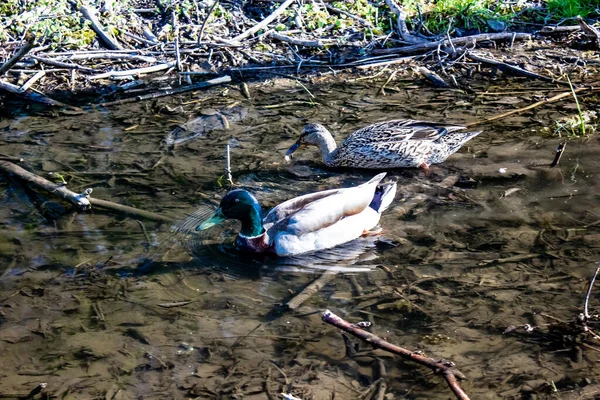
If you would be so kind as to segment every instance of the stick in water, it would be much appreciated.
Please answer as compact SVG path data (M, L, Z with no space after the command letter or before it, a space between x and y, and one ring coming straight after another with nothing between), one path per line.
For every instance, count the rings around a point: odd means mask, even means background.
M418 352L414 352L392 344L371 333L361 329L338 316L327 309L322 315L322 320L359 338L370 344L374 347L382 349L432 369L434 373L442 375L458 400L469 400L468 396L459 385L457 379L465 379L464 375L456 369L455 364L449 361L441 360L437 361L434 359L423 355Z
M230 161L230 146L228 143L226 146L226 167L225 169L226 177L231 186L233 186Z

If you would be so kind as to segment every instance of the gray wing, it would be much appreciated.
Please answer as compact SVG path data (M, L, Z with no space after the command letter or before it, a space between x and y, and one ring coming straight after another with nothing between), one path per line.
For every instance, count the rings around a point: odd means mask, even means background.
M414 120L393 120L374 124L358 130L348 137L340 147L347 145L357 144L367 145L371 143L380 143L378 144L412 141L434 141L450 132L462 129L464 129L464 126L456 125L443 125L433 122Z
M309 204L313 202L339 192L341 189L331 189L327 190L308 194L293 198L282 203L271 209L263 219L263 224L267 230L271 224L274 224L297 212Z

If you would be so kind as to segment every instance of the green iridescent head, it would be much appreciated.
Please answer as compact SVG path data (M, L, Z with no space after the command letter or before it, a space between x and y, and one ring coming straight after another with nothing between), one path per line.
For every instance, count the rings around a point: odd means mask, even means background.
M198 226L195 230L199 231L207 229L227 219L235 219L242 222L242 228L240 232L242 235L251 237L261 235L264 230L262 224L262 215L260 205L255 197L247 191L241 189L237 189L227 193L221 201L219 207L213 216Z

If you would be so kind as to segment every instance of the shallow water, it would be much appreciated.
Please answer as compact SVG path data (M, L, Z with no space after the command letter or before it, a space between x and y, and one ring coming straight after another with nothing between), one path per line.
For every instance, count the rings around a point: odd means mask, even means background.
M61 399L118 398L278 398L283 391L304 399L369 399L379 388L380 364L385 365L386 398L448 399L453 396L443 381L426 370L361 344L359 356L348 357L339 331L322 323L318 314L327 308L351 321L373 320L373 332L396 344L455 362L468 379L461 384L472 399L520 398L532 392L551 398L551 381L561 391L598 382L597 351L586 349L582 356L572 345L504 332L510 325L543 325L576 317L581 312L586 285L600 258L599 190L600 144L597 136L570 142L558 168L548 168L559 140L540 137L539 130L556 118L576 112L570 99L479 127L485 131L428 176L417 170L400 170L389 173L399 184L395 203L382 218L383 233L323 253L286 260L241 256L229 246L237 228L233 222L199 235L174 234L169 224L138 220L96 208L79 214L0 175L0 398L23 397L43 381L48 393ZM96 197L183 219L196 210L205 216L226 191L223 179L225 144L231 145L233 177L236 185L253 191L266 209L298 194L367 181L375 172L326 170L317 160L317 150L302 150L290 164L282 158L306 122L319 121L332 129L339 143L349 132L368 124L396 117L468 123L528 104L557 89L517 80L473 84L476 94L436 90L402 81L388 87L386 97L377 94L383 80L303 84L286 79L252 85L252 99L246 101L236 86L124 107L95 108L82 115L46 115L21 112L0 121L1 154L22 157L35 173L61 172L74 192L91 187ZM171 130L198 116L214 117L217 110L243 106L243 115L171 148L164 145ZM325 271L334 274L326 285L294 312L281 306ZM597 109L597 97L581 97L584 108ZM591 311L597 306L597 296L591 295Z

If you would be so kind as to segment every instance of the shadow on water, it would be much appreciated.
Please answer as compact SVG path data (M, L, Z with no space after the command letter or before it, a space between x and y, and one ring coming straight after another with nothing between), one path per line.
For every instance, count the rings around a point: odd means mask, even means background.
M234 88L74 115L23 114L0 120L1 153L25 158L32 171L45 176L50 172L62 174L74 192L91 187L97 197L178 218L175 233L169 224L140 220L96 209L81 214L2 175L0 180L0 398L24 398L40 382L48 383L47 392L55 398L244 398L262 400L290 392L303 399L357 399L372 396L384 365L387 395L407 399L446 399L450 394L440 379L349 339L346 343L337 330L324 325L318 313L328 308L354 322L372 320L373 332L405 347L456 362L469 379L463 386L472 398L552 398L550 381L562 391L600 384L596 351L576 346L564 336L550 346L538 337L506 333L508 327L533 325L544 328L558 320L569 320L580 313L586 283L600 257L600 182L600 154L598 136L570 142L558 168L548 168L559 140L538 135L542 125L576 111L570 101L555 103L484 126L484 132L428 175L418 170L393 170L388 175L399 183L395 202L381 217L382 235L361 238L334 249L297 257L281 258L240 253L231 247L239 226L232 221L198 234L193 228L213 211L227 190L223 185L225 145L230 144L234 184L255 194L265 212L283 201L305 193L360 184L375 175L374 171L325 169L315 149L304 149L288 164L282 155L297 138L304 122L319 122L331 129L338 143L350 132L374 122L397 117L463 123L498 114L552 89L536 83L528 87L512 80L473 85L473 93L435 90L406 83L388 84L388 96L375 95L383 80L375 85L364 81L308 85L319 106L312 106L305 89L293 81L259 84L248 101ZM293 311L280 307L317 280L320 288ZM597 108L597 98L579 99L589 109ZM358 354L347 358L348 349L358 348Z

